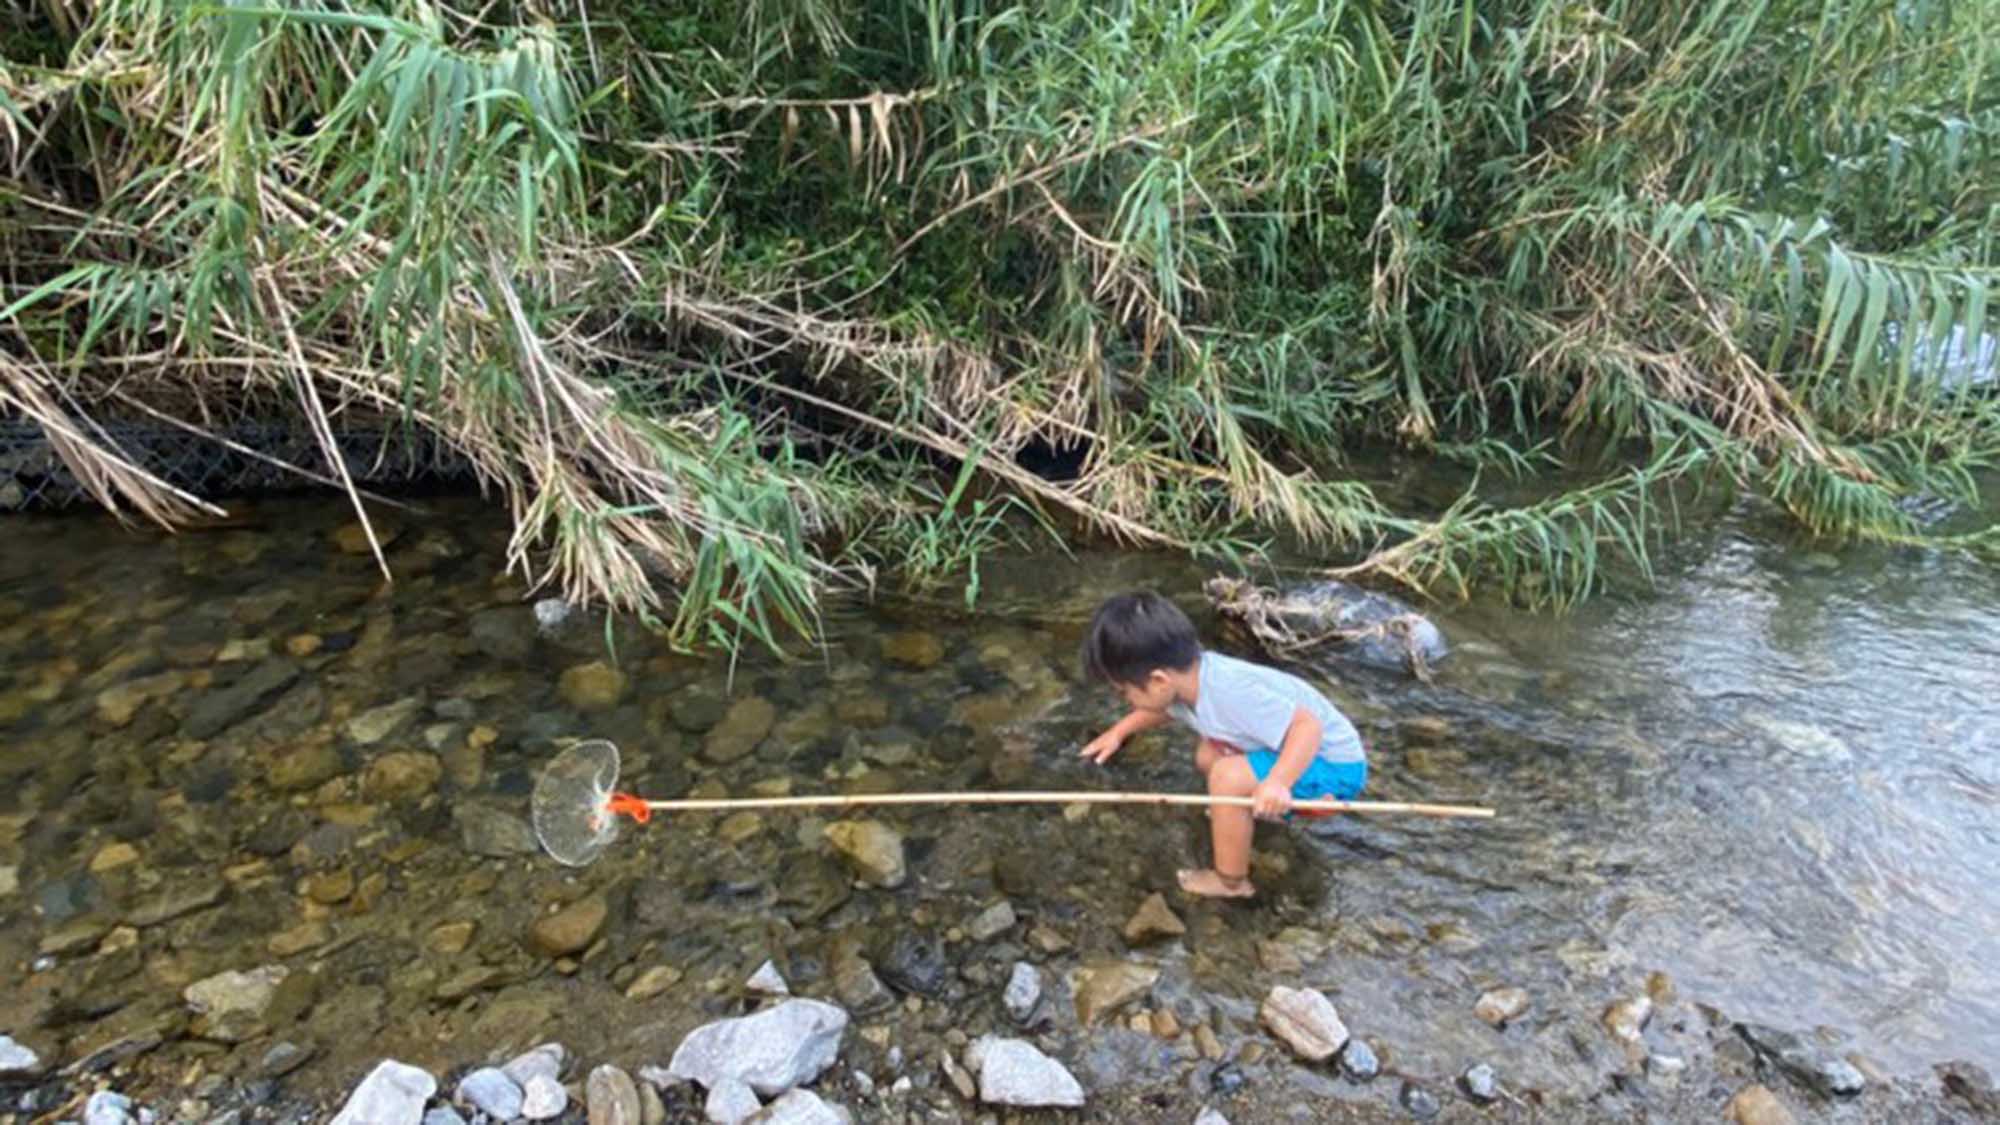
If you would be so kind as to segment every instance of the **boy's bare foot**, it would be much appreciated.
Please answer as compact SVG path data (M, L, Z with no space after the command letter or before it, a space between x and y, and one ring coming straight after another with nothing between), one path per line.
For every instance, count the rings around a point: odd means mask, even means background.
M1197 895L1222 898L1250 897L1255 894L1254 886L1247 877L1229 878L1212 869L1183 869L1178 872L1179 885L1186 892Z

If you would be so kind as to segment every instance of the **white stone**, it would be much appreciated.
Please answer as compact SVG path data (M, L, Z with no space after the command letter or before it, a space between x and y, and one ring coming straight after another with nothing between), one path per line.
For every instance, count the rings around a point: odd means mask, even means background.
M762 1109L756 1092L744 1082L723 1076L709 1090L704 1106L708 1120L723 1125L737 1125L755 1115Z
M540 1121L557 1117L566 1109L569 1101L567 1091L555 1078L539 1073L532 1076L524 1086L524 1096L520 1115L529 1120Z
M1067 1069L1026 1041L985 1036L974 1042L966 1051L966 1066L978 1075L980 1100L989 1104L1029 1107L1044 1106L1081 1107L1085 1102L1084 1091Z
M436 1079L426 1071L394 1060L382 1060L353 1092L331 1125L421 1125L425 1103L436 1093Z
M837 1006L814 1000L792 999L750 1016L718 1021L697 1028L682 1041L669 1064L670 1075L695 1081L712 1090L726 1077L742 1081L764 1096L773 1096L814 1079L836 1059L849 1015Z
M773 1102L754 1117L755 1125L852 1125L853 1117L845 1108L828 1102L809 1090L795 1088Z
M1347 1043L1349 1033L1331 1001L1318 990L1275 986L1260 1009L1260 1016L1264 1024L1299 1056L1309 1061L1318 1062L1332 1057Z
M790 994L788 985L772 960L766 960L747 981L747 986L751 991L768 995L785 996Z

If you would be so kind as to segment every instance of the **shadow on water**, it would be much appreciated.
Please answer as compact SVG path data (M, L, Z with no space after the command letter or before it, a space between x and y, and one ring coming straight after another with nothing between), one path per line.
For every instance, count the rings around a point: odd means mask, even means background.
M1105 593L1140 585L1175 591L1194 609L1204 571L1151 555L992 560L978 616L914 601L835 611L825 652L798 663L698 661L626 632L613 670L591 621L541 627L501 568L506 533L488 513L447 502L396 531L393 588L340 538L339 506L298 502L252 510L245 526L165 539L119 532L94 519L14 521L0 576L0 955L31 970L0 988L19 1034L67 1060L147 1061L165 1073L252 1077L280 1039L310 1048L293 1086L334 1092L384 1053L443 1071L551 1038L636 1065L662 1061L688 1027L742 1009L741 981L768 956L800 992L840 998L862 1026L842 1060L887 1084L899 1058L951 1048L954 1032L1008 1029L996 997L1016 960L1041 964L1056 1014L1042 1031L1091 1088L1220 1082L1199 1045L1146 1013L1212 1028L1233 1065L1256 1066L1257 1001L1276 982L1324 988L1392 1073L1448 1084L1470 1061L1489 1060L1521 1092L1592 1093L1630 1062L1597 1024L1607 1003L1647 991L1658 1004L1648 1049L1699 1055L1735 1019L1812 1030L1891 1074L1918 1075L1946 1057L2000 1063L1999 763L2000 582L1991 570L1936 556L1873 550L1833 556L1759 537L1745 520L1677 551L1657 590L1550 619L1479 603L1440 616L1456 650L1433 684L1342 668L1320 676L1371 744L1371 798L1489 803L1503 814L1490 823L1350 818L1258 833L1259 904L1192 903L1173 894L1173 869L1205 857L1198 814L1141 809L904 810L879 816L903 836L912 879L897 891L856 888L825 842L827 818L773 813L662 818L581 871L526 854L520 819L538 767L567 737L608 737L625 749L624 787L652 796L992 787L1186 789L1194 782L1185 735L1149 734L1103 769L1079 763L1073 750L1118 714L1109 694L1079 682L1073 654L1088 610ZM1115 960L1159 969L1152 991L1086 1033L1067 1000L1093 967ZM232 1019L188 1009L189 984L267 964L283 967L279 998ZM1134 949L1121 930L1150 892L1165 891L1188 934ZM573 939L533 928L551 908L602 895L604 919ZM1530 1008L1498 1033L1471 1013L1484 991L1524 988ZM1343 1099L1393 1096L1301 1075L1285 1080ZM1004 898L1010 923L978 937L978 919Z

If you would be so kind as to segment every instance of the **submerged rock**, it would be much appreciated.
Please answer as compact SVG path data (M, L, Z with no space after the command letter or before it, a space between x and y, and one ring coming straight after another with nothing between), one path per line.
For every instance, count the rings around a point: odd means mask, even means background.
M1011 904L1003 899L984 910L967 924L966 931L973 940L982 942L989 941L1009 931L1017 924L1018 918Z
M902 836L889 826L873 820L839 821L825 828L826 838L847 862L850 867L863 882L885 889L900 887L907 879L907 870Z
M1088 1028L1130 1001L1146 993L1159 978L1160 970L1154 967L1128 962L1098 962L1084 967L1077 972L1072 990L1078 1019Z
M1724 1120L1735 1125L1794 1125L1794 1117L1767 1088L1759 1084L1752 1084L1738 1091L1724 1107Z
M17 1042L10 1035L0 1034L0 1080L13 1079L36 1076L44 1070L45 1063L35 1051Z
M1358 1082L1368 1082L1380 1073L1380 1064L1377 1055L1365 1041L1358 1037L1351 1037L1341 1052L1339 1061L1342 1071L1351 1079Z
M745 1083L766 1097L812 1080L835 1061L849 1017L841 1008L817 1000L793 999L749 1016L714 1022L695 1029L679 1045L667 1069L673 1077L697 1082L712 1090L726 1078Z
M1516 986L1486 991L1481 995L1475 1005L1474 1013L1479 1019L1499 1028L1526 1013L1531 999L1526 991Z
M628 680L623 672L603 661L594 661L571 667L562 673L559 683L559 691L565 701L580 711L602 710L614 707L624 696Z
M525 820L501 810L476 804L461 804L452 811L459 828L462 845L471 855L492 858L505 858L536 853L540 846L533 830Z
M1085 1104L1084 1091L1067 1069L1026 1041L988 1037L975 1041L966 1051L966 1065L978 1078L980 1100L989 1104L1029 1107L1080 1107Z
M1039 971L1030 963L1018 960L1013 966L1008 982L1003 993L1003 1004L1009 1016L1015 1023L1025 1025L1031 1020L1040 1002L1042 994L1042 981Z
M1824 1096L1845 1097L1860 1094L1867 1082L1858 1068L1828 1052L1795 1033L1763 1025L1743 1023L1737 1025L1737 1032L1762 1055L1791 1077Z
M920 928L905 928L896 932L878 962L881 975L890 984L903 991L934 997L943 993L951 970L942 941L935 932Z
M1186 926L1167 904L1162 894L1155 892L1146 899L1125 925L1123 932L1126 942L1137 945L1162 937L1174 937L1186 934Z
M566 906L555 913L539 918L530 929L530 943L536 951L552 958L579 953L587 949L602 931L608 918L608 903L602 896L592 895Z
M1602 1015L1602 1024L1613 1038L1625 1043L1636 1043L1640 1040L1644 1027L1651 1017L1653 1005L1649 997L1641 995L1618 1001L1609 1006Z
M1467 1096L1476 1103L1485 1104L1498 1100L1500 1092L1497 1076L1492 1066L1483 1062L1468 1068L1460 1077L1460 1085Z
M1300 1057L1313 1062L1319 1062L1331 1057L1349 1042L1349 1033L1331 1001L1318 990L1275 986L1260 1008L1260 1018L1265 1025Z
M730 764L746 756L762 743L776 722L777 712L773 704L759 696L737 700L707 731L702 750L704 759L716 764Z
M382 1060L352 1093L330 1125L421 1125L425 1103L436 1093L436 1081L427 1071L392 1060Z

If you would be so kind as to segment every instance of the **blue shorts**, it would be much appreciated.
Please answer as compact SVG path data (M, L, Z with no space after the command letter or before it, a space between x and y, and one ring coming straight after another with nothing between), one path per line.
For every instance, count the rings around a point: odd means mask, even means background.
M1317 757L1290 788L1295 800L1324 798L1351 800L1358 796L1366 784L1367 768L1365 761L1349 762L1333 762ZM1259 781L1265 780L1278 761L1279 753L1269 750L1251 750L1243 755Z

